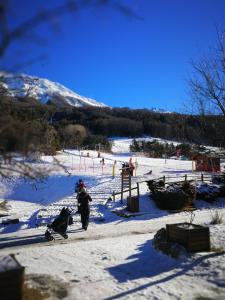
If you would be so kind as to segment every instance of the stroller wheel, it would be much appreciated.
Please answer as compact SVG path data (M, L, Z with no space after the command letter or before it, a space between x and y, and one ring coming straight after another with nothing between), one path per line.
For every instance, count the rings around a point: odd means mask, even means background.
M68 239L68 235L65 233L60 232L59 234L65 239Z
M47 229L45 233L45 237L48 241L52 241L54 239L50 232L49 232Z

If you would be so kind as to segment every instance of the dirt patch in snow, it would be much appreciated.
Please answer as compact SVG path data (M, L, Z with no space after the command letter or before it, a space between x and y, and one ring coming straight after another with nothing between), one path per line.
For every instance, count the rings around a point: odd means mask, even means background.
M30 300L30 299L34 300L55 299L62 299L68 296L68 289L69 285L68 284L55 279L47 275L34 274L30 274L25 277L25 282L23 296L23 300Z

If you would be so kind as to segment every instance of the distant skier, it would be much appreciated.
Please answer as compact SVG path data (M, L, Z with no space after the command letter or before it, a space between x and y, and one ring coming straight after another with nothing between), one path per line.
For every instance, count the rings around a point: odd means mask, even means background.
M92 199L89 194L84 190L86 189L81 189L78 195L78 197L79 211L81 215L81 219L82 227L86 231L89 223L89 219L90 211L89 201L92 201Z

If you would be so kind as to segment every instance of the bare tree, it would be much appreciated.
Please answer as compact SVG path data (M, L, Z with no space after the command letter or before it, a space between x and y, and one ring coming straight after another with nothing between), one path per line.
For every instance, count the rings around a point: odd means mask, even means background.
M194 106L201 115L212 114L222 114L225 119L225 29L219 32L217 29L217 44L213 51L212 55L209 56L202 59L198 62L193 62L191 63L193 70L192 76L188 79L188 83L190 90L191 95L194 102Z
M126 16L133 18L140 19L129 7L115 0L64 0L61 4L57 4L53 7L48 9L45 8L41 11L36 11L34 14L23 19L20 22L13 26L9 21L10 15L10 0L0 0L0 63L2 63L9 51L10 46L15 43L23 48L24 48L23 40L34 42L43 45L44 36L40 36L38 30L37 30L39 26L55 23L55 21L60 19L63 15L68 14L75 13L81 9L85 9L88 7L92 7L101 8L105 6L111 6L111 8ZM43 169L39 168L28 163L21 156L15 155L15 153L4 148L0 147L0 176L10 178L12 174L16 174L33 179L40 178L50 172L43 172ZM24 61L19 60L13 67L7 65L8 70L13 69L17 71L28 64L32 64L38 61L44 56L41 55L36 56L38 57L28 58ZM3 97L8 96L6 87L0 77L0 101L2 101ZM75 127L75 135L83 139L86 135L86 133L82 127ZM12 128L11 124L0 122L0 134ZM27 85L29 87L24 91L26 97L31 96L35 91L35 85L31 86ZM52 130L46 133L46 138L50 143L54 136L54 131ZM9 134L5 138L9 140ZM54 158L58 165L60 165L58 161Z
M78 124L73 124L75 125L69 124L71 125L67 125L64 129L63 135L66 146L71 148L78 147L86 137L87 136L87 132L86 128L82 125Z

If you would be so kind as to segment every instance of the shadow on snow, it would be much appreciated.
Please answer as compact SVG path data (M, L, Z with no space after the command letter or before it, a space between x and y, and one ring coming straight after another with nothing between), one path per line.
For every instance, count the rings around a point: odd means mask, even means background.
M225 252L217 253L209 253L196 259L192 261L188 260L176 260L161 253L155 250L152 245L152 240L148 240L138 248L139 252L138 253L127 258L127 262L116 266L105 269L120 283L135 280L143 278L151 278L151 281L143 285L139 285L135 288L120 293L110 297L103 299L106 300L111 300L118 299L124 297L129 297L129 295L143 290L152 286L158 285L162 283L165 283L194 269L197 265L201 264L204 260L218 256L224 255ZM161 278L153 278L158 276L159 274ZM225 283L221 284L224 288Z
M22 201L34 203L44 205L48 205L66 197L72 196L74 193L74 188L75 184L80 177L81 176L70 175L72 176L64 175L66 176L59 175L61 176L51 176L47 178L44 182L37 182L25 180L19 180L13 184L11 191L5 198L6 200L8 199L17 201ZM99 180L96 176L96 178L86 176L82 176L84 181L89 182L89 186L93 186L97 184Z

